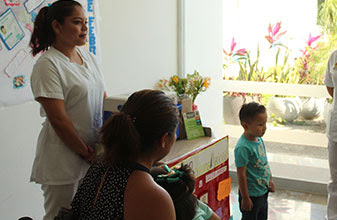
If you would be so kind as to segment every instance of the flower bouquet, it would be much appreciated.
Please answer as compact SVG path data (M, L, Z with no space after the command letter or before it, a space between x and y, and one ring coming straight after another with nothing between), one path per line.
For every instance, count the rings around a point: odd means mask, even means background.
M163 90L176 92L178 99L192 98L192 103L196 102L195 101L197 96L202 92L204 92L209 88L210 84L210 77L202 77L199 73L199 72L195 70L193 74L187 74L187 78L182 78L177 75L174 75L169 78L169 80L163 79L159 80L159 81L156 85L157 88Z

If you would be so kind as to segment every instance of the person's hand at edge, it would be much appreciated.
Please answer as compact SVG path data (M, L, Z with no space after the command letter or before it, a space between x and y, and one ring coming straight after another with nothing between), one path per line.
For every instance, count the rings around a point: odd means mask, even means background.
M87 163L92 164L94 157L94 151L88 144L87 148L88 152L86 156L83 158L85 159Z
M250 198L249 197L247 198L242 198L241 205L241 209L244 211L251 211L253 208L253 204Z

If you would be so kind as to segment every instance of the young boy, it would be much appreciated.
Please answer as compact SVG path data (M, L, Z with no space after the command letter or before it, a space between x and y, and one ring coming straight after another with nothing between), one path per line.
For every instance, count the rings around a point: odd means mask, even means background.
M267 114L264 106L254 102L246 104L244 104L241 108L239 115L241 124L244 129L244 132L238 141L235 148L235 164L237 168L237 172L239 187L239 198L240 210L242 214L242 220L266 220L268 217L268 192L274 192L274 185L269 165L267 159L266 151L264 143L261 137L263 136L266 130Z

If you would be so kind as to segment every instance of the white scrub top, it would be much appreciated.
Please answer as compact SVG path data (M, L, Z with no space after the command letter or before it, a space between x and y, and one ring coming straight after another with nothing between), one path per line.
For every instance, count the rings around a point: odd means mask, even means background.
M337 96L337 91L336 87L337 81L337 50L330 55L326 70L325 78L324 82L326 86L334 88L333 97L332 109L330 111L328 115L326 130L327 135L329 139L330 140L336 142L337 142L337 108L336 104L337 102L335 100Z
M78 53L80 54L84 62L82 66L76 63L70 62L69 58L53 47L52 47L39 58L34 66L31 78L31 86L35 99L42 97L60 99L64 100L65 108L67 114L70 118L80 138L88 145L94 146L98 139L98 134L99 130L102 125L103 98L105 89L103 76L94 56L82 48L77 48ZM55 132L47 118L46 118L38 139L36 154L31 175L31 180L37 183L53 185L60 185L73 183L83 178L89 166L86 161L64 144ZM46 114L41 105L40 113L42 117L46 117Z

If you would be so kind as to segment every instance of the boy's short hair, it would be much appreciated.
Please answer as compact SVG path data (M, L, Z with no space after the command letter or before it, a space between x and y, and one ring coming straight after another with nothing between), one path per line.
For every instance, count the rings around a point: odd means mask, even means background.
M249 103L243 104L240 110L239 115L239 116L241 123L244 122L249 122L255 118L257 114L264 113L266 112L266 110L265 106L255 102L251 102Z

